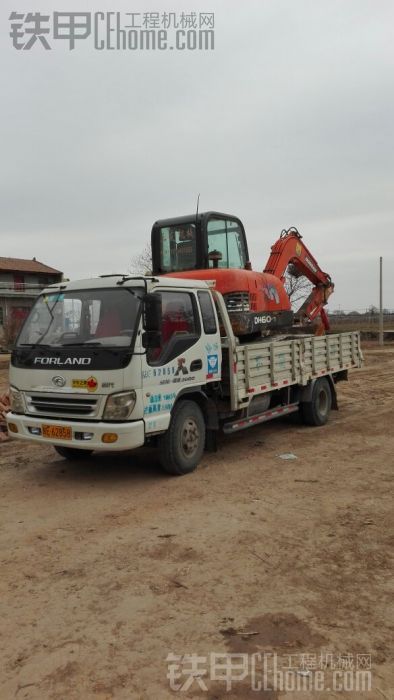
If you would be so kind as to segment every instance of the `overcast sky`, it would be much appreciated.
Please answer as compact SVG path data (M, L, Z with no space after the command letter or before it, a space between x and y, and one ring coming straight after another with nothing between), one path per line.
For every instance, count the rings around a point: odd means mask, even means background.
M29 0L3 1L1 47L1 256L36 258L63 271L72 279L104 273L128 271L131 260L149 239L151 226L156 219L194 212L197 194L201 193L200 210L214 209L238 215L245 225L254 269L263 269L271 245L284 227L297 226L314 256L337 284L330 308L361 309L378 302L378 258L383 254L385 269L385 307L394 308L393 196L394 146L394 3L390 0L284 0L185 2L155 3L114 0L107 2ZM66 41L48 39L53 49L47 52L38 42L29 51L15 51L10 36L10 11L112 11L141 13L158 11L215 12L215 49L211 51L95 51L91 39L77 41L74 51L69 50Z

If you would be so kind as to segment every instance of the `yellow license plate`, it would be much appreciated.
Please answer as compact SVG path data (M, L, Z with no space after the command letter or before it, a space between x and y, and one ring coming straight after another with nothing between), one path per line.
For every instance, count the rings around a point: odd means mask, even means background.
M71 427L66 426L46 425L42 425L42 436L46 438L58 439L67 440L72 440L72 431Z

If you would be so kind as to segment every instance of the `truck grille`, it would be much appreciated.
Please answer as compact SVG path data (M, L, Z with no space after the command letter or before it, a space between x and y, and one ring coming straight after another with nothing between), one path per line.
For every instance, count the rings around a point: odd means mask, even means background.
M29 414L51 417L62 417L89 418L96 417L100 406L100 398L82 395L74 395L38 393L25 394L28 415Z
M223 296L224 298L228 313L243 312L250 312L249 292L232 292Z

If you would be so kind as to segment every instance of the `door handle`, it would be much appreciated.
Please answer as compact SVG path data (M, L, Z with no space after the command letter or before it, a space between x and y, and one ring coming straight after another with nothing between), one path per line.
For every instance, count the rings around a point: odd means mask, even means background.
M200 359L196 359L191 362L190 369L191 372L194 372L202 369L202 360Z

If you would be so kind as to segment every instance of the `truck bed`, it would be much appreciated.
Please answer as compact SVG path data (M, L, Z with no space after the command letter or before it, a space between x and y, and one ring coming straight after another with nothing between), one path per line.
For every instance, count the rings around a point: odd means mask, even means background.
M297 336L274 338L243 345L238 345L234 348L233 355L234 364L228 375L229 383L229 392L233 398L233 408L245 406L245 401L253 394L260 394L294 384L306 385L309 381L320 376L360 367L363 359L360 344L359 332L345 332L320 336Z

